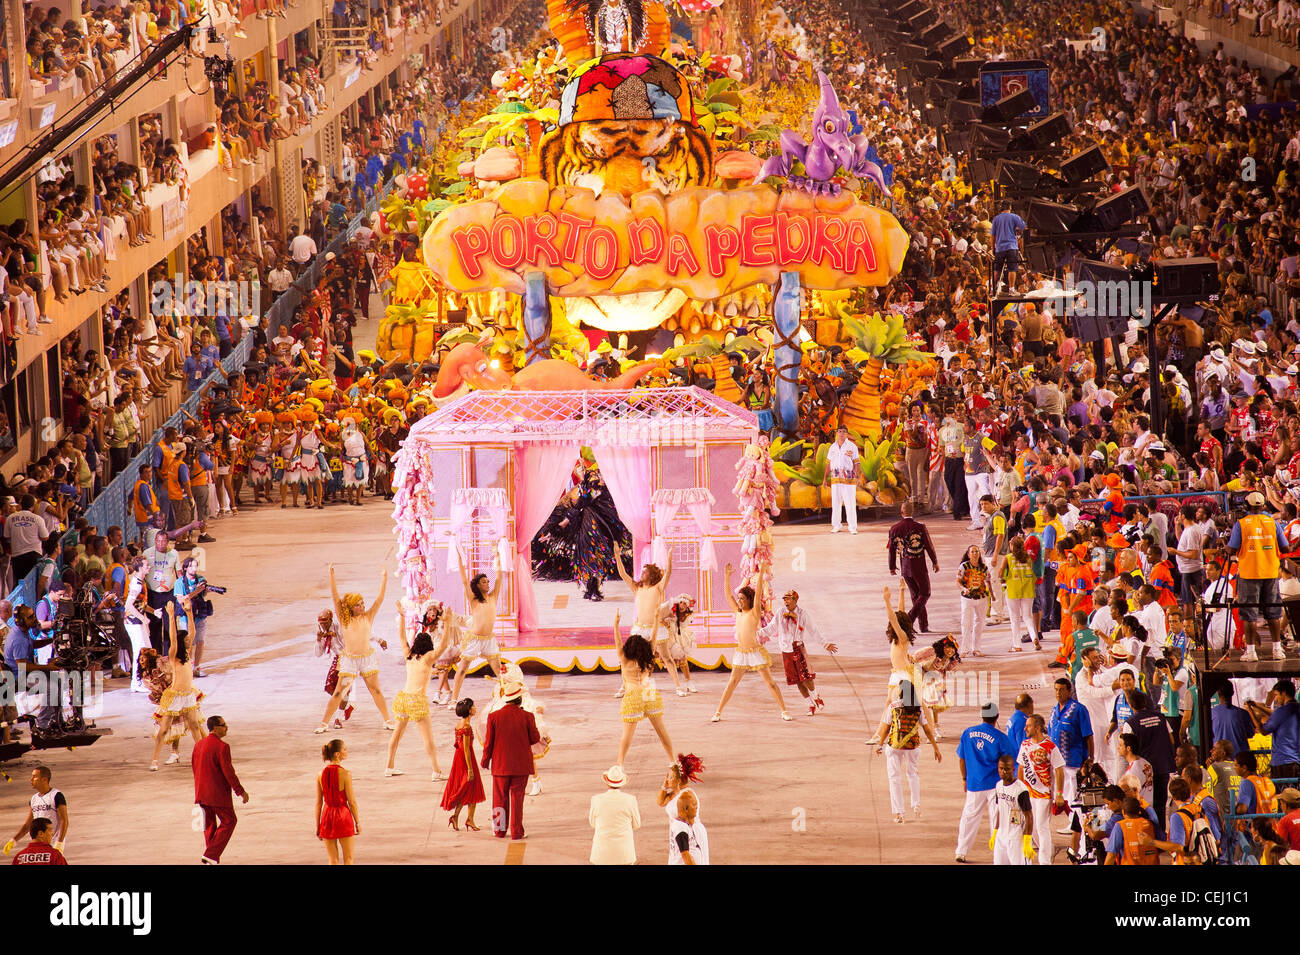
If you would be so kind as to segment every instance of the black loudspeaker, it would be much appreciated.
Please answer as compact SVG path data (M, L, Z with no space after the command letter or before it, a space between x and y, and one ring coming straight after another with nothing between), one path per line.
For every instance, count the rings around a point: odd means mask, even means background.
M1011 140L1011 135L1005 130L998 127L979 124L973 127L972 138L972 147L977 148L984 148L996 151L1002 151L1007 148Z
M948 121L956 123L979 122L982 114L982 109L978 102L962 99L948 101L946 113Z
M1132 186L1098 203L1090 209L1088 231L1116 231L1149 211L1149 205L1140 187Z
M936 49L945 41L955 35L955 31L945 22L938 22L929 26L920 33L918 42L930 49Z
M1086 280L1093 283L1106 282L1128 282L1131 277L1129 270L1125 268L1111 265L1102 261L1084 258L1079 261L1075 267L1076 278L1080 281Z
M467 320L467 309L450 309L445 314L445 322L448 324L464 324Z
M1060 165L1060 172L1065 181L1071 185L1080 185L1090 178L1107 170L1109 166L1099 147L1094 146L1071 157Z
M968 171L970 183L974 186L981 185L996 180L999 161L988 159L981 159L971 158L968 163Z
M914 62L928 57L928 51L925 47L913 44L904 43L899 48L900 55L905 62Z
M1064 249L1052 243L1042 243L1034 242L1025 244L1025 257L1029 271L1047 274L1055 273L1062 263L1067 257Z
M999 100L983 110L981 121L988 123L1009 123L1025 113L1037 109L1037 102L1032 93L1027 89L1023 89Z
M1017 148L1040 150L1049 148L1057 142L1068 137L1073 130L1064 112L1057 112L1040 121L1029 126L1016 139Z
M970 52L971 46L969 38L962 36L957 36L943 42L935 51L935 55L945 63L952 63L958 56Z
M913 16L921 12L926 6L919 0L908 0L908 2L894 10L891 15L899 22L905 22Z
M953 67L957 80L974 80L978 78L980 69L986 61L982 58L972 57L958 58L953 61Z
M959 98L961 91L961 84L955 80L935 77L926 81L926 97L928 101L941 106L952 100Z
M997 182L1018 192L1053 193L1066 185L1063 180L1030 164L1011 160L998 160L997 165Z
M1161 259L1156 261L1154 268L1155 280L1153 299L1157 302L1184 298L1197 301L1212 300L1218 296L1220 289L1217 263L1211 258L1187 258L1183 259Z
M943 72L944 64L936 60L926 59L920 59L911 64L913 75L918 78L923 79L936 76Z
M1082 342L1106 341L1116 336L1126 335L1129 320L1128 316L1105 317L1101 316L1071 316L1072 336Z
M1083 213L1074 205L1056 203L1038 199L1031 199L1026 220L1029 229L1036 234L1059 235L1069 233Z
M922 31L933 24L939 21L939 16L931 7L926 7L907 19L907 24L913 33Z

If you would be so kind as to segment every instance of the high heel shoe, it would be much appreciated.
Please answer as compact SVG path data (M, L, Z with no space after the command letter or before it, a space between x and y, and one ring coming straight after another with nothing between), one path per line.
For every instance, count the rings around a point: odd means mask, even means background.
M455 817L448 817L448 826L456 831L461 831L458 825Z
M480 828L467 821L465 824L465 829L468 830L478 832L476 831L481 831Z

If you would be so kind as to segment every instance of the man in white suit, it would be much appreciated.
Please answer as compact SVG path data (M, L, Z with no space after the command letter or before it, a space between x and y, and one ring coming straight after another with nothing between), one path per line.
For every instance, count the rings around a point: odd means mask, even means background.
M615 766L604 773L602 777L607 786L606 791L590 798L589 822L595 830L590 858L593 865L633 865L637 862L633 832L642 825L635 795L621 791L628 780L621 766Z

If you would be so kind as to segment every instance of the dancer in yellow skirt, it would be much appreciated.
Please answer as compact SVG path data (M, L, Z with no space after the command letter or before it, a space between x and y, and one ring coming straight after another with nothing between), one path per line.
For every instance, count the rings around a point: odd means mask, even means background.
M425 750L431 761L433 782L448 779L439 766L433 735L427 689L435 661L444 651L449 638L444 628L437 648L428 633L422 632L408 643L406 633L407 628L404 610L399 609L399 635L404 647L407 677L404 689L397 694L393 703L393 711L397 724L389 743L387 767L384 774L387 778L403 774L395 768L396 751L409 721L415 723L423 739Z
M649 639L634 633L624 642L621 635L621 613L616 612L614 624L615 645L620 660L624 693L621 701L620 714L624 725L616 762L620 768L628 751L637 725L644 717L649 719L672 763L676 761L672 744L662 720L663 702L654 683L654 651Z
M174 723L182 722L197 742L203 738L204 732L198 720L200 695L193 684L193 669L189 655L189 640L178 641L175 616L176 606L173 600L167 604L169 635L169 647L168 658L171 663L173 677L171 685L162 693L156 715L159 721L150 771L158 771L158 759L169 738L169 733Z
M746 672L752 670L761 675L778 704L783 721L793 720L785 708L781 692L771 674L771 660L767 650L759 644L757 635L762 603L763 574L761 570L755 574L753 586L744 586L734 593L731 582L732 567L729 563L724 570L724 589L729 603L735 613L735 633L737 648L731 664L732 671L718 708L710 721L720 722L722 712Z

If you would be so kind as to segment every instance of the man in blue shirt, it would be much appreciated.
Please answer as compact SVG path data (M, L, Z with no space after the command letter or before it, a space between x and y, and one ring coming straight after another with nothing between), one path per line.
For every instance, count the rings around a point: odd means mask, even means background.
M1234 691L1231 683L1226 683L1217 692L1220 702L1211 708L1212 732L1211 745L1225 739L1232 743L1234 753L1250 749L1249 740L1255 731L1255 725L1249 711L1232 704Z
M1026 723L1028 716L1033 714L1034 710L1032 697L1027 693L1022 693L1016 698L1014 711L1008 722L1006 734L1018 751L1020 746L1024 741L1026 733Z
M1086 707L1073 698L1072 684L1069 679L1063 677L1056 680L1054 686L1057 703L1048 720L1047 733L1060 752L1065 762L1064 798L1067 803L1074 801L1077 794L1077 774L1085 759L1094 759L1094 741L1090 718Z
M994 243L993 273L1001 282L1004 270L1008 272L1006 280L1007 288L1014 288L1017 276L1016 268L1020 262L1019 235L1027 228L1024 220L1011 211L1010 203L1006 203L1001 211L990 221Z
M210 360L202 355L200 345L194 342L190 347L190 355L186 358L183 367L188 392L192 393L198 390L202 382L212 370L213 366Z
M1272 780L1300 778L1300 703L1297 703L1295 685L1291 680L1285 679L1276 683L1270 695L1275 705L1271 712L1267 707L1253 701L1247 702L1259 732L1264 735L1271 735L1270 773Z
M11 627L5 640L4 653L3 678L7 681L14 680L14 692L27 693L27 675L34 672L51 672L59 670L56 665L36 662L36 650L50 645L54 638L37 638L33 635L40 632L35 613L28 606L19 606L14 613L15 626ZM28 711L35 709L37 729L50 728L57 711L42 698L34 707L28 695Z
M982 722L963 731L957 750L958 762L966 793L965 803L961 815L955 861L964 863L978 835L981 810L989 817L990 833L995 827L993 793L999 778L997 766L999 758L1004 755L1016 757L1018 750L1006 734L997 728L998 707L995 701L984 705L981 712Z

